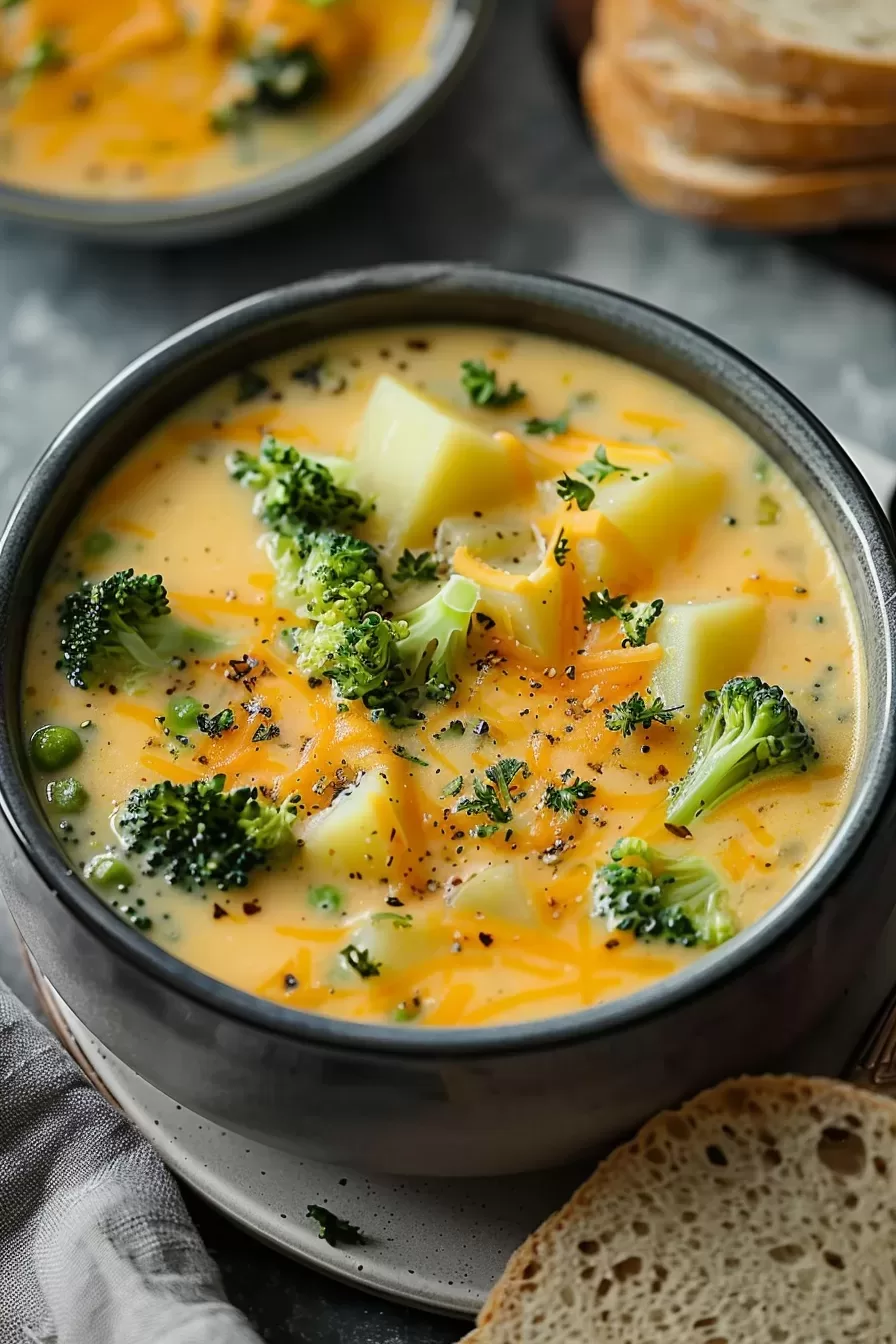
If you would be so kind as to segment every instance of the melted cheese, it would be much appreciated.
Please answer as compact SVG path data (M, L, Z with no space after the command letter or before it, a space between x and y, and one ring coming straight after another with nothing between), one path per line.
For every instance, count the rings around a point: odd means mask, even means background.
M0 135L3 145L0 179L12 185L67 195L129 198L185 195L221 187L274 169L333 140L372 113L405 80L419 73L440 9L439 0L338 0L324 7L303 0L71 0L26 0L0 11ZM328 74L327 95L288 114L257 116L243 134L216 132L211 115L240 87L240 55L273 44L279 49L310 48ZM36 52L50 39L59 57L30 74Z
M834 828L852 784L853 753L861 731L860 662L845 583L816 520L785 477L756 478L756 447L731 423L678 388L616 359L533 336L444 328L367 334L330 341L325 349L333 377L316 390L290 376L318 350L294 352L262 367L275 393L237 406L233 378L205 394L150 435L97 490L66 539L35 616L26 666L26 730L49 722L90 723L76 770L92 800L61 837L78 865L111 843L109 816L130 789L165 779L184 782L224 772L228 787L256 783L278 800L299 793L303 819L321 819L344 789L374 771L383 778L364 834L389 833L387 870L345 874L322 846L253 878L247 891L185 893L141 877L125 900L153 921L149 936L191 964L244 989L303 1009L361 1021L391 1021L398 1005L419 1001L419 1022L434 1026L492 1025L565 1012L636 990L680 968L698 953L608 932L590 913L590 880L618 837L633 834L663 845L666 790L687 768L694 724L684 719L624 738L607 730L603 710L637 691L646 695L662 646L623 647L617 621L585 626L580 603L586 587L574 546L595 537L618 551L621 541L596 506L584 512L560 502L551 483L605 445L612 461L640 472L684 454L724 475L724 498L671 553L657 536L649 568L628 591L639 600L706 601L750 591L764 602L764 629L748 672L784 686L816 737L822 761L808 774L756 782L694 827L692 846L723 874L738 921L748 925L784 895ZM278 606L249 492L231 482L223 462L235 446L253 451L266 431L313 451L350 457L371 388L384 369L453 403L457 414L519 446L519 492L485 522L506 533L506 564L461 548L454 568L512 601L559 594L551 657L520 641L521 627L475 621L456 696L432 708L420 728L396 733L356 703L341 711L328 685L308 686L280 635L296 616ZM57 671L56 605L81 571L93 578L130 566L164 574L176 616L221 638L221 652L150 684L141 694L75 691ZM524 763L510 822L487 835L473 832L487 818L455 810L488 765L510 756ZM528 390L525 404L501 411L471 409L458 383L461 360L490 358L501 350L500 376ZM229 705L237 726L217 740L191 735L186 747L164 735L159 724L172 694L186 691L217 711ZM375 978L346 975L339 951L375 928L376 947L401 938ZM568 772L594 784L595 794L567 818L544 805L545 790ZM459 884L493 865L500 895L491 911L455 905ZM555 418L573 396L572 428L553 438L522 435L525 417ZM311 906L308 890L325 882L339 886L344 906L336 917ZM231 662L249 653L265 671L250 689L233 680ZM780 505L780 525L760 526L760 496L771 491ZM96 530L112 534L113 550L85 556L82 542ZM411 930L371 922L371 915L411 915ZM552 554L562 528L572 547L565 565ZM256 742L258 723L276 723L279 737ZM521 512L539 527L526 540L518 530ZM443 731L459 719L467 726L462 738ZM406 600L411 606L433 590L421 587Z

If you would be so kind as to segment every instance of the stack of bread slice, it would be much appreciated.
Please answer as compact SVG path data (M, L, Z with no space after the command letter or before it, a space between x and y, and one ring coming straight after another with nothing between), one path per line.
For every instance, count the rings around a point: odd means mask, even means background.
M582 83L585 106L598 130L608 162L619 179L635 196L658 208L734 226L780 230L816 230L896 219L896 0L599 0L594 38L583 60Z

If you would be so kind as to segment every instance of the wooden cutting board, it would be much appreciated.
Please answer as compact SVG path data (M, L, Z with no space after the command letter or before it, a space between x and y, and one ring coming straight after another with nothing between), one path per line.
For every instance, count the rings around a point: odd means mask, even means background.
M812 236L796 241L796 246L896 290L896 226L872 228L844 230L834 234ZM569 79L574 81L576 67L590 37L596 0L547 0L556 48ZM787 242L795 242L790 235Z

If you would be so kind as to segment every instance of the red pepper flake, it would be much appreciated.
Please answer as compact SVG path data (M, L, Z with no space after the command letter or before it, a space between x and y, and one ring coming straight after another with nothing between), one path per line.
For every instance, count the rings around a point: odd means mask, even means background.
M216 920L229 916L229 912L216 902L213 909L213 918Z
M258 902L254 897L251 901L244 902L242 907L244 915L251 916L261 912L261 907Z
M479 932L478 937L481 944L486 948L491 946L494 940L493 936L485 932Z

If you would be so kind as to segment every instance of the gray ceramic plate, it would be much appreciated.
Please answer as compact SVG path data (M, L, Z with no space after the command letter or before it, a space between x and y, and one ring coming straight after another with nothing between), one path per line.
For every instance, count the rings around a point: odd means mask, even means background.
M33 192L0 185L0 213L105 241L144 244L175 244L219 237L253 228L312 204L370 166L409 136L437 106L466 68L494 10L495 0L443 0L444 15L430 47L430 61L426 72L406 82L376 112L333 143L278 170L224 189L184 197L134 201L107 201Z

